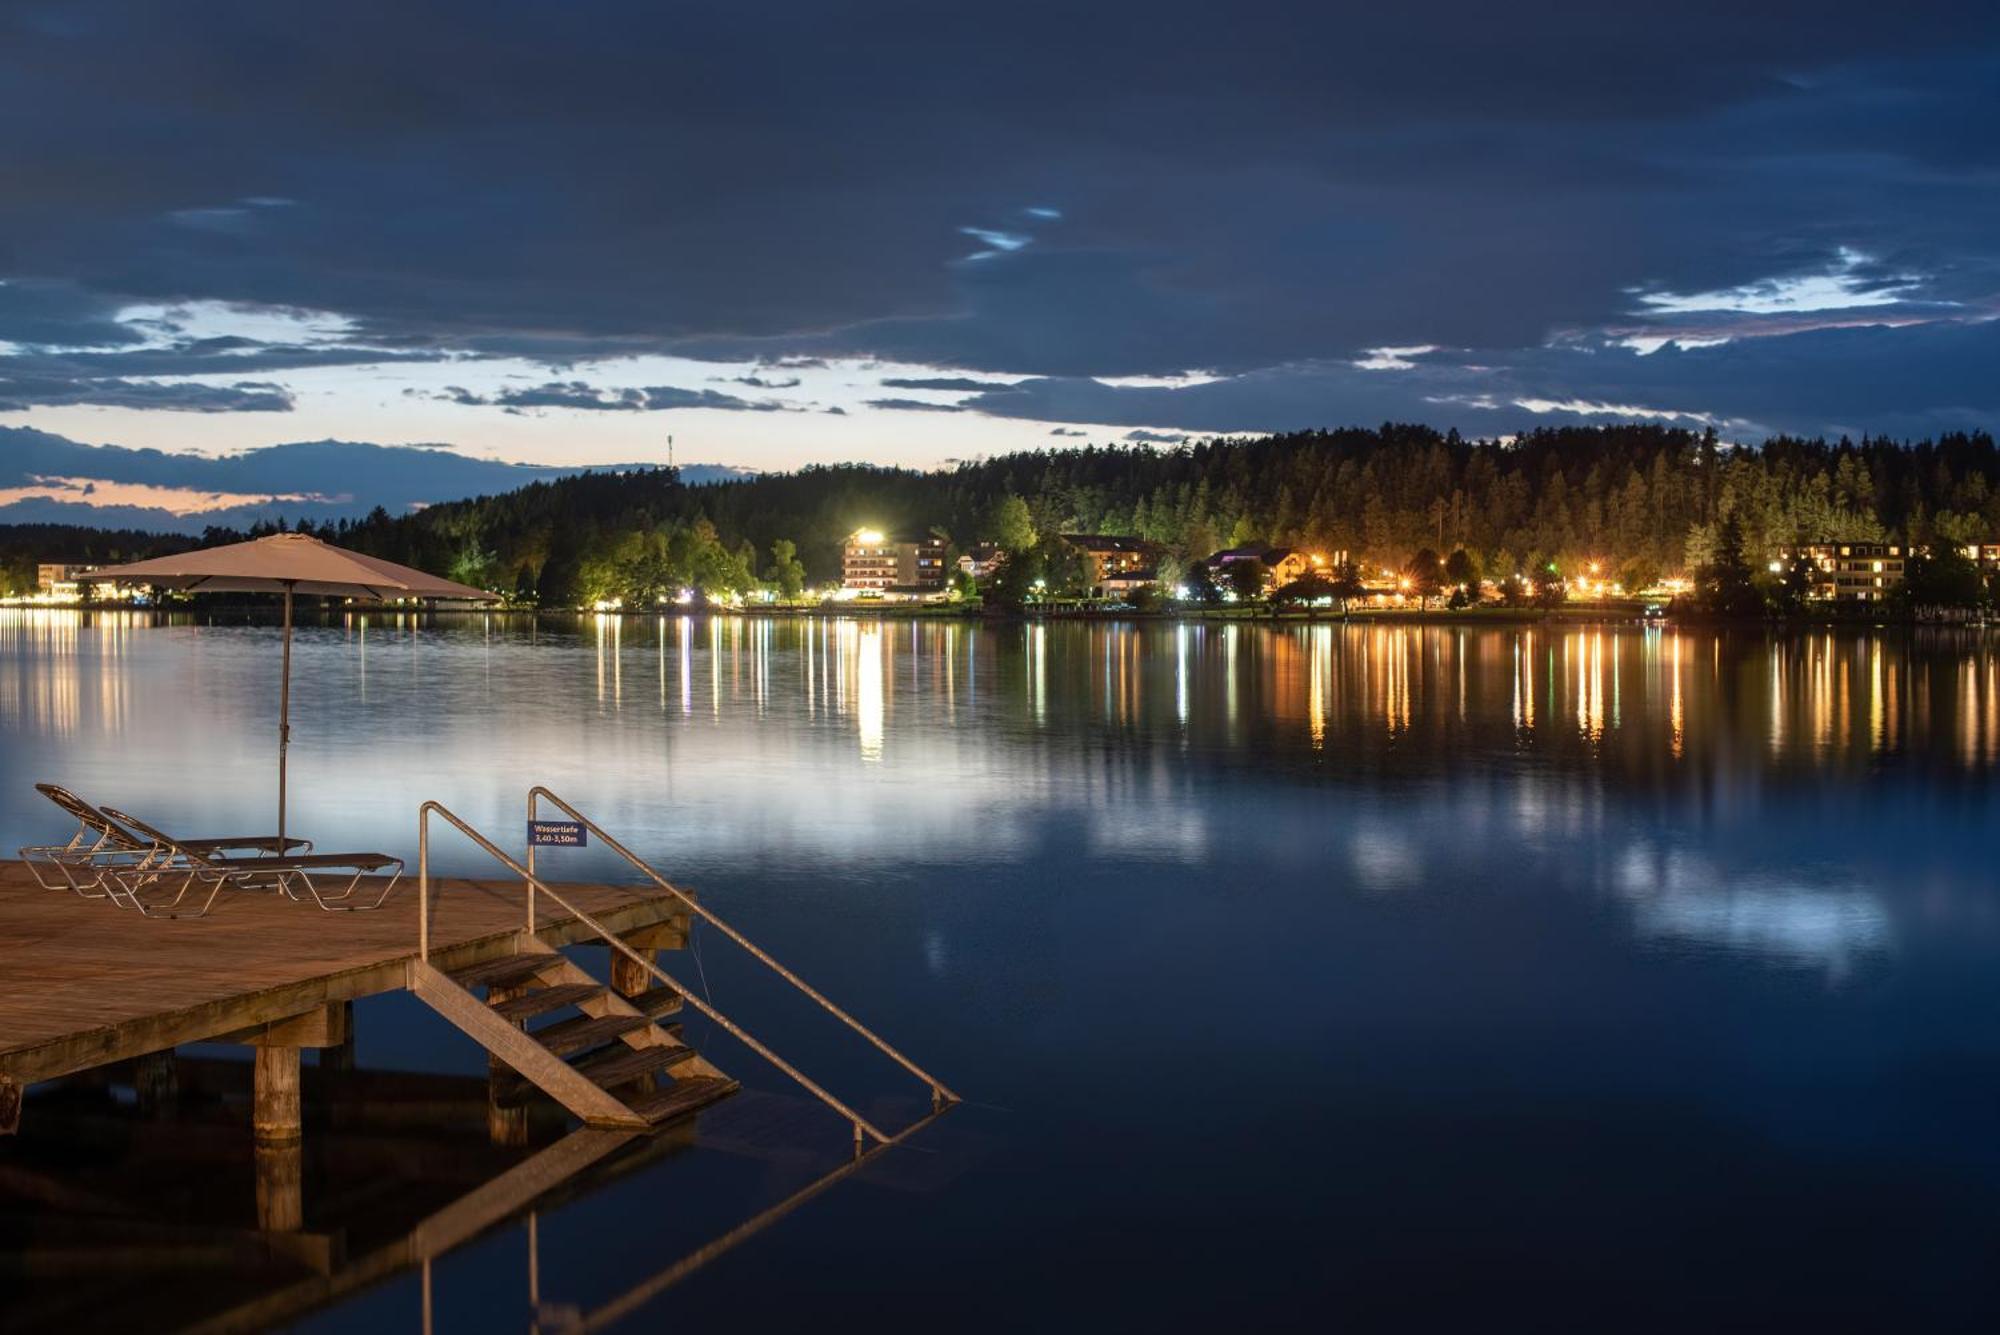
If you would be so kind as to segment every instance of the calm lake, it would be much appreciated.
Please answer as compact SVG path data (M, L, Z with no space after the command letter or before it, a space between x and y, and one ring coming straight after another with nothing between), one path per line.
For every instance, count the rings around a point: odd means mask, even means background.
M614 1310L615 1329L1330 1329L1340 1327L1989 1329L2000 1310L2000 891L1995 885L2000 641L1978 632L1691 632L1633 626L949 624L865 620L417 618L376 615L306 624L295 657L291 825L327 847L415 853L417 803L435 797L515 846L532 783L559 791L969 1098L967 1105L657 1297ZM265 828L272 814L279 639L271 626L0 611L0 848L67 832L29 785L47 779L184 829ZM589 1313L812 1180L825 1164L688 1150L540 1210L533 1267L541 1301ZM698 966L713 996L826 1083L900 1127L925 1111L922 1088L709 937ZM523 1221L449 1254L430 1277L438 1330L527 1329L530 1249ZM360 1066L478 1075L484 1052L407 996L361 1005ZM407 1269L307 1320L317 1332L417 1328L421 1278ZM598 850L542 853L550 877L613 878ZM494 870L468 843L441 835L433 858L454 875ZM736 1051L724 1063L753 1090L790 1091Z

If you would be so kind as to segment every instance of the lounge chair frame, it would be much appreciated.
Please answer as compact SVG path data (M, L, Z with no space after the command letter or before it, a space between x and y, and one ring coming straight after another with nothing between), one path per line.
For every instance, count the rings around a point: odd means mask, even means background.
M39 885L48 890L68 889L85 898L104 898L125 906L127 901L113 871L135 873L159 861L165 855L157 840L142 838L71 791L54 783L37 783L35 788L79 823L67 843L23 847L18 852ZM233 850L246 850L274 855L311 853L311 840L279 838L273 835L187 840L181 846L205 854L225 854Z
M307 899L327 912L367 911L380 908L399 882L404 868L403 859L380 853L317 853L237 857L178 838L121 810L105 806L102 814L151 842L152 856L136 862L108 869L108 878L118 886L117 898L150 917L201 917L207 914L224 887L274 890L299 903ZM388 882L372 902L345 902L354 898L368 876L390 870ZM338 889L323 891L314 877L315 872L342 871L350 873ZM200 908L192 912L175 912L188 896L205 885L209 891ZM150 900L141 896L154 889L171 891L171 899Z

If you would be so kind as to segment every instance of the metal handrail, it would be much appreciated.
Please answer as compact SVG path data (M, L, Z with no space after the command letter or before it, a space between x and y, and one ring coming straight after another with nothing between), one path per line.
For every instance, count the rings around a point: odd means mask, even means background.
M680 995L686 1001L852 1124L857 1145L865 1133L884 1145L893 1139L658 967L653 961L629 946L614 933L539 879L533 873L439 802L430 799L420 806L419 833L419 916L420 958L429 961L429 889L428 860L430 815L439 815L526 882L531 896L544 893L600 937L611 948L623 954Z
M963 1102L959 1096L778 961L691 896L665 879L659 872L565 800L544 786L536 786L529 793L529 820L536 819L538 799L545 797L576 821L591 831L601 842L694 912L743 948L931 1088L935 1103ZM529 854L532 867L533 850Z

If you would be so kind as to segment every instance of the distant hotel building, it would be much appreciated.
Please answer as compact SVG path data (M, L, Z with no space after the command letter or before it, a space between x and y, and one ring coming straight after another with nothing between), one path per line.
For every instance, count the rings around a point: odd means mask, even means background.
M1909 548L1902 543L1853 542L1849 543L1812 543L1799 548L1796 554L1804 557L1812 568L1811 597L1834 601L1880 601L1902 582Z
M879 593L932 593L944 590L947 576L945 540L930 534L919 537L890 536L873 529L861 529L849 537L843 551L843 587L850 590Z
M1222 550L1211 555L1204 563L1213 577L1221 578L1231 564L1241 561L1259 561L1266 567L1266 589L1280 588L1299 579L1317 564L1306 553L1294 548L1251 545Z
M1810 597L1829 601L1868 602L1882 601L1902 582L1911 548L1899 542L1824 542L1804 544L1790 555L1804 558L1811 567Z
M1820 542L1805 544L1785 554L1787 558L1802 557L1811 565L1810 597L1828 601L1881 602L1904 581L1907 560L1923 552L1923 547L1896 542ZM1985 574L2000 569L2000 543L1977 543L1963 545L1959 551Z
M1092 591L1099 597L1125 592L1156 582L1160 546L1142 539L1110 535L1088 534L1061 534L1062 541L1081 550L1092 565Z
M77 577L95 570L97 566L85 564L42 563L37 565L37 589L42 592L74 595L77 591Z

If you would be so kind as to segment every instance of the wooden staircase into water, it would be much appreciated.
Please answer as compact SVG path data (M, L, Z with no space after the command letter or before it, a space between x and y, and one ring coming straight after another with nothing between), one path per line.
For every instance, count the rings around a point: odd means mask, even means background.
M678 1024L662 1024L661 1017L678 1012L684 999L675 988L661 986L628 999L528 932L519 933L512 953L446 973L420 959L411 963L410 988L426 1004L480 1044L519 1078L502 1082L496 1095L504 1102L519 1102L537 1088L591 1126L639 1129L655 1127L690 1116L736 1092L741 1086L681 1040Z
M735 1092L740 1086L687 1045L658 1018L687 1004L851 1124L857 1153L870 1138L879 1146L895 1139L660 968L646 951L635 948L536 875L533 837L524 864L436 800L420 805L418 838L419 950L407 974L410 990L527 1081L592 1126L626 1128L650 1127L687 1116ZM525 887L526 921L508 956L444 973L430 962L430 833L433 817L456 830L519 878ZM540 804L547 802L569 818L545 832L580 847L592 838L669 896L930 1087L934 1109L959 1100L957 1095L693 898L576 808L542 785L530 790L527 815L531 833L541 835ZM612 949L614 987L604 986L539 939L536 933L537 904L546 899Z

